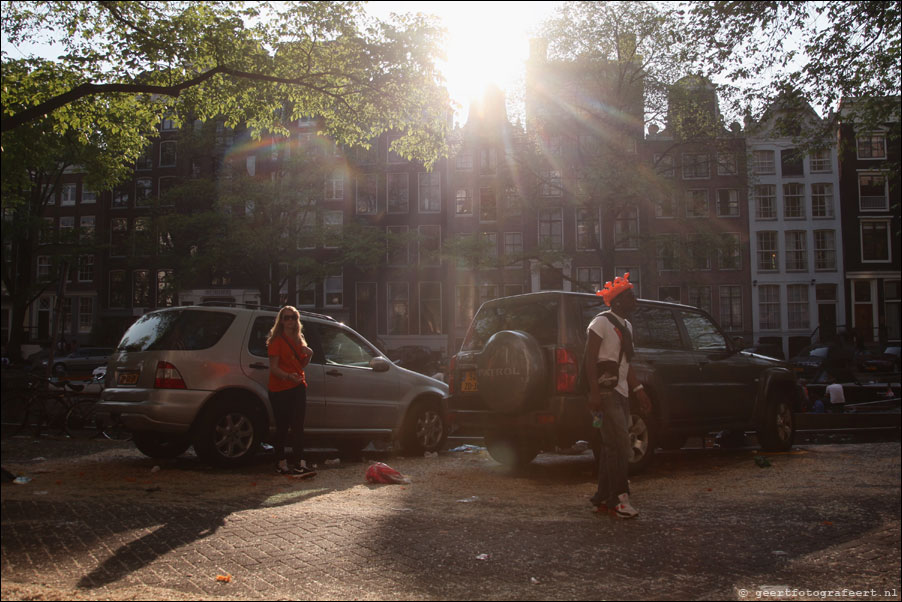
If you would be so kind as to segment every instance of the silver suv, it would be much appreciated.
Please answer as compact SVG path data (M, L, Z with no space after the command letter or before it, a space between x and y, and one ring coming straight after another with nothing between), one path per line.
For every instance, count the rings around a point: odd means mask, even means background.
M190 305L147 313L130 326L109 361L99 412L107 422L119 423L134 433L134 441L139 450L150 457L176 457L193 445L198 456L214 465L233 466L251 457L275 429L267 392L269 364L265 339L275 320L275 310ZM304 335L315 354L305 372L308 385L305 439L344 451L358 451L373 439L392 439L408 454L439 450L445 440L444 405L448 390L444 383L396 366L355 331L327 316L301 312Z

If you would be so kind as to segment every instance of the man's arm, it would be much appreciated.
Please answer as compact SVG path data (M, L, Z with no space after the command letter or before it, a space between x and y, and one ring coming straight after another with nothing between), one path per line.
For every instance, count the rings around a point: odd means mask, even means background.
M631 395L636 397L644 413L651 415L653 410L650 399L645 391L643 386L636 375L631 364L628 369L627 380L628 385Z
M601 337L593 331L589 329L585 356L584 360L585 364L585 372L588 383L589 391L587 401L588 406L590 410L596 411L601 409L600 391L598 386L597 367L597 362L598 354L602 341Z

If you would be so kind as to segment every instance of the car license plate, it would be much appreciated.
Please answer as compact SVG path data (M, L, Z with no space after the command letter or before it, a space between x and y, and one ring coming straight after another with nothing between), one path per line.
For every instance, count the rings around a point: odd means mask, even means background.
M478 392L478 385L475 371L468 371L464 373L464 375L461 384L461 391L467 393Z
M125 373L120 373L118 376L118 384L122 386L133 386L137 384L139 374L136 372L127 372Z

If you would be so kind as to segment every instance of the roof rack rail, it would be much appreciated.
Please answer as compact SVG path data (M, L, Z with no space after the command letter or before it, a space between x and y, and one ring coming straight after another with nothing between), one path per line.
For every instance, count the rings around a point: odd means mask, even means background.
M273 306L248 303L221 301L206 301L196 304L196 306L219 307L234 307L250 309L259 309L277 312L284 306ZM302 316L312 317L337 322L334 317L328 315L302 310L298 310Z

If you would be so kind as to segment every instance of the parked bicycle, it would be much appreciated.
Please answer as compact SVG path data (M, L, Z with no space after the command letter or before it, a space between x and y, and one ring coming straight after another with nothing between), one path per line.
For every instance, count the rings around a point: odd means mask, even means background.
M96 413L97 406L103 386L103 377L97 377L84 383L76 383L32 376L28 384L29 394L25 401L23 418L19 432L29 431L36 437L46 431L51 434L65 435L71 438L81 439L103 437L116 440L126 440L130 438L130 434L112 425L106 428Z

